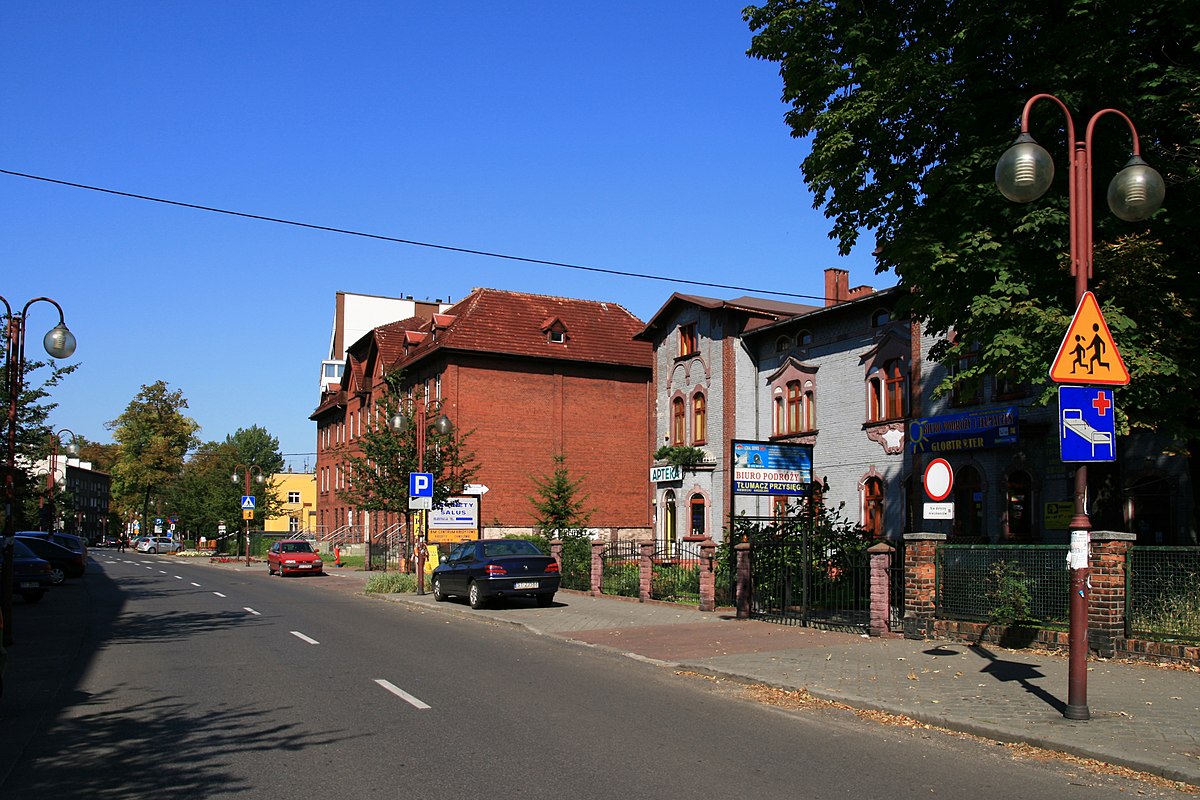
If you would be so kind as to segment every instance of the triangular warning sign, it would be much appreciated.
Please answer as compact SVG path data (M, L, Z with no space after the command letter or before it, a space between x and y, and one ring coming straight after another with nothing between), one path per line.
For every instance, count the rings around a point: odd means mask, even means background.
M1090 291L1084 293L1050 370L1050 378L1057 383L1077 384L1126 385L1130 382L1130 375L1115 345L1113 338L1094 295Z

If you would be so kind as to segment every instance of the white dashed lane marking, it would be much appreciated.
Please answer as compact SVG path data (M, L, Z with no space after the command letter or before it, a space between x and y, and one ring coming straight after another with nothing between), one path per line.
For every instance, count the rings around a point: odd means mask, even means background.
M383 688L418 709L430 709L431 707L422 701L386 680L377 678L374 682Z
M291 631L290 633L308 644L317 645L320 643L317 640L313 639L298 631Z

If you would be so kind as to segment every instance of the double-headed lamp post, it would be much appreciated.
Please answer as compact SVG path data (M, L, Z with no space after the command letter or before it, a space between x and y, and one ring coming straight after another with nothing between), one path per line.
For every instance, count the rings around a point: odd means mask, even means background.
M4 629L3 640L5 644L12 644L13 547L16 527L16 497L15 482L18 411L24 376L26 319L31 306L39 302L51 303L58 311L59 323L43 337L43 346L50 357L59 359L71 357L76 347L76 339L67 328L61 306L49 297L37 297L26 303L19 314L14 312L7 299L0 296L6 311L7 322L5 340L5 374L8 404L8 413L6 443L6 468L4 477L5 497L5 516L3 532L3 565L0 569L0 612L3 616Z
M47 511L51 522L50 529L55 530L57 518L55 503L55 494L59 445L63 444L62 439L63 434L70 434L70 440L62 447L68 458L78 457L80 450L77 440L77 435L67 427L51 433L51 454L47 476L47 487L48 499Z
M999 191L1011 201L1025 203L1038 199L1048 190L1054 175L1054 165L1049 153L1034 141L1029 132L1029 116L1032 106L1040 100L1049 100L1058 106L1066 120L1069 149L1068 158L1071 273L1075 280L1075 299L1077 307L1086 291L1092 273L1093 249L1092 176L1093 154L1092 143L1096 122L1105 115L1115 115L1127 124L1132 140L1131 158L1112 179L1107 192L1108 205L1115 215L1124 221L1140 221L1148 218L1161 206L1165 193L1164 181L1158 173L1141 159L1137 130L1129 117L1121 111L1109 108L1096 112L1088 122L1084 141L1077 140L1072 116L1066 105L1055 96L1042 93L1027 99L1022 113L1020 133L1015 143L1004 153L996 167L996 181ZM1074 487L1074 515L1070 523L1071 533L1069 631L1069 669L1068 702L1063 716L1074 721L1091 719L1087 701L1087 678L1089 569L1087 559L1090 548L1089 533L1091 526L1087 513L1087 465L1082 463L1076 469Z
M415 428L415 445L417 461L417 473L424 472L424 457L426 446L428 419L428 407L425 398L418 398L413 403L412 422ZM420 538L414 541L412 535L413 525L408 526L409 531L410 547L415 547L417 558L417 595L425 595L424 571L427 548L425 538L428 534L426 524L428 512L424 509L417 509L416 519L420 520ZM389 419L389 426L399 435L405 434L409 424L409 418L398 410ZM440 414L434 423L435 429L439 435L446 436L452 432L454 426L446 415Z
M232 483L237 484L241 479L239 475L239 469L244 477L244 496L251 496L251 483L252 477L255 482L261 485L265 482L265 476L262 468L257 465L246 465L240 464L235 467L231 477ZM245 519L245 557L247 566L251 566L250 537L250 521L254 511L247 515L244 510L243 515Z

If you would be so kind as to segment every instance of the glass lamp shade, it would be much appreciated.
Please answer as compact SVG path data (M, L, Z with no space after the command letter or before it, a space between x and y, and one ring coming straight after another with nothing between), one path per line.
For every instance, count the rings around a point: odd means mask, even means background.
M1120 219L1132 222L1145 220L1161 207L1165 194L1165 184L1160 174L1142 160L1140 156L1133 156L1130 160L1114 177L1110 183L1107 194L1107 202L1113 213Z
M402 414L398 412L389 417L388 423L391 429L397 433L401 434L404 433L408 426L407 418Z
M995 174L996 183L1001 194L1011 201L1022 203L1030 202L1042 196L1050 186L1055 173L1054 163L1048 152L1034 141L1028 133L1022 133L1013 145L1008 148L997 164Z
M43 342L44 348L49 355L55 358L69 358L76 350L76 339L63 322L62 322L45 335Z
M66 454L70 457L77 457L80 452L80 446L74 441L72 441L64 447Z
M453 426L450 420L444 414L435 421L435 429L439 435L446 436L450 434L453 429Z

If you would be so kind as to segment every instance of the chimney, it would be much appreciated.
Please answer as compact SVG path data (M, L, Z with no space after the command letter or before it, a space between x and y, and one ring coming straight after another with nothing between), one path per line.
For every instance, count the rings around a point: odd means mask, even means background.
M826 268L825 273L825 306L828 307L845 302L850 298L849 285L849 275L848 270L833 268Z

